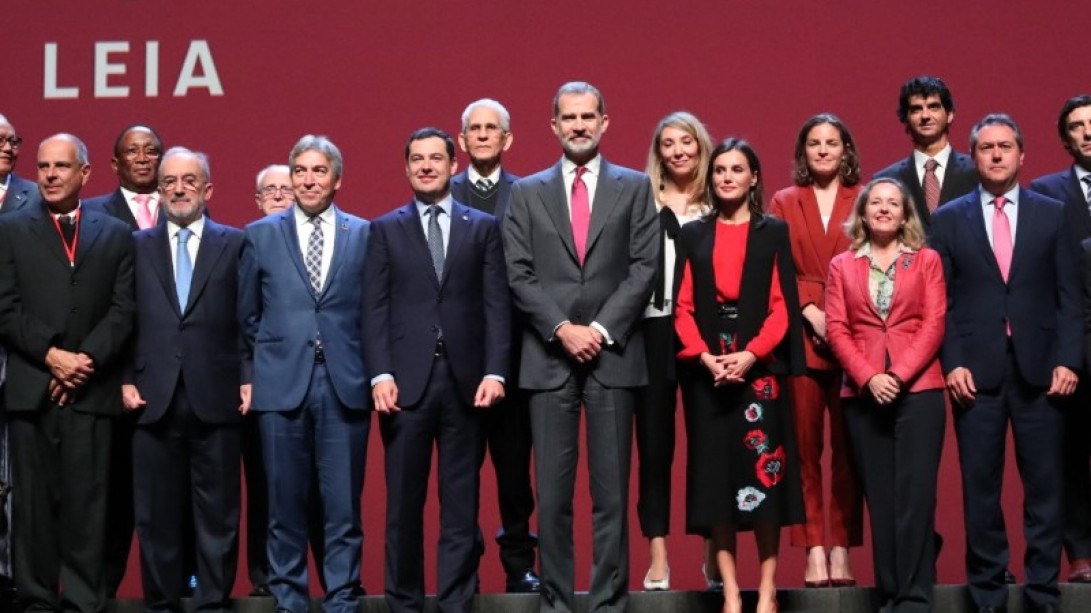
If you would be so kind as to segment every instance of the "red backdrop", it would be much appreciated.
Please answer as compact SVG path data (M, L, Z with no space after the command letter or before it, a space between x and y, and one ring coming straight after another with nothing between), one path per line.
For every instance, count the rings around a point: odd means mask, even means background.
M763 157L767 193L788 184L794 138L804 119L819 111L834 111L854 130L866 176L908 153L908 141L894 114L898 86L919 72L941 75L953 90L958 108L952 138L964 151L969 126L988 111L1009 111L1027 133L1025 180L1068 164L1053 130L1057 111L1066 97L1091 90L1086 72L1073 68L1087 54L1082 2L1035 3L873 2L858 0L830 3L705 0L674 4L647 0L526 2L353 2L98 0L9 0L4 7L4 79L0 108L27 141L17 172L32 178L36 142L52 133L69 130L87 141L95 170L84 195L106 193L116 185L108 164L114 138L125 125L138 122L154 126L166 141L209 153L216 187L211 205L218 220L240 226L256 217L253 190L255 172L269 163L284 163L291 145L304 133L327 133L344 152L345 171L339 206L367 218L387 211L409 198L401 153L411 129L432 124L456 133L463 106L481 96L497 97L511 110L516 141L504 164L521 175L554 163L560 150L548 126L551 97L560 82L587 79L603 90L612 121L602 149L615 162L642 168L654 122L672 110L687 109L704 119L716 139L735 134L750 139ZM948 540L940 561L941 582L964 582L960 484L953 435L949 430L939 490L938 527ZM371 439L365 496L365 585L371 593L381 593L384 501L381 446L376 435ZM670 549L676 588L698 588L700 547L696 538L683 536L684 442L678 453ZM586 590L590 553L586 470L582 467L577 514L578 588ZM1021 576L1021 491L1010 469L1004 500L1014 541L1012 568ZM482 525L492 535L498 524L492 470L483 472ZM781 583L788 586L801 584L803 552L783 547ZM491 542L482 570L484 591L502 590L502 574ZM632 513L633 584L638 588L648 557ZM740 572L746 585L757 584L752 541L744 537ZM866 583L872 581L868 548L855 553L856 574ZM437 506L430 502L427 538L434 544ZM138 573L128 576L122 594L139 594ZM237 594L250 589L241 560ZM434 569L434 548L429 546L428 569Z

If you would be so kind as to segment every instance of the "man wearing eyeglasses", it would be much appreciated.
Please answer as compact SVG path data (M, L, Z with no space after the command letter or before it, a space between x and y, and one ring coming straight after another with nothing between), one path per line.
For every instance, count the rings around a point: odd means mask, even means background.
M257 207L263 215L270 215L288 209L295 201L290 179L290 172L288 166L282 165L270 165L258 173L255 198Z
M165 221L159 214L158 174L163 147L162 140L152 128L144 125L131 125L122 130L115 141L111 167L118 178L119 186L115 191L88 199L84 204L86 208L99 210L126 223L133 231L153 227ZM132 440L136 419L128 411L115 421L113 455L111 462L112 481L108 497L110 508L107 527L106 557L104 561L104 573L108 597L114 598L125 575L134 532L134 504L132 482ZM192 559L192 547L187 549L186 559ZM196 565L191 562L186 565L190 568Z
M14 598L11 576L10 523L11 516L10 489L12 483L6 417L2 391L6 375L6 353L0 344L0 610ZM35 183L18 177L13 171L19 156L22 140L8 119L0 113L0 215L8 214L25 207L38 205L41 197Z

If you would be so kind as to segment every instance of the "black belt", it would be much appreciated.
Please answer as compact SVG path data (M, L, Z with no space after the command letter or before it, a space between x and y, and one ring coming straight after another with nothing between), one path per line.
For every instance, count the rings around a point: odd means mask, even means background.
M321 344L317 344L315 348L314 359L315 364L325 364L326 360L323 347Z
M446 355L446 348L445 341L441 339L442 340L437 340L434 350L434 357L441 357Z
M738 303L734 301L726 302L718 303L717 308L717 315L722 318L737 319L739 315Z

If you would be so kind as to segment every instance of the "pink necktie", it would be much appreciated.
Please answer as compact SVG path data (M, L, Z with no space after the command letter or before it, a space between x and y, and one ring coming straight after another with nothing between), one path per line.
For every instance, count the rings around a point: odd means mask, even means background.
M580 265L584 263L590 216L590 205L587 187L581 178L587 169L581 166L576 168L576 172L572 187L571 202L571 223L576 251Z
M1006 199L1001 196L994 199L995 211L993 222L993 250L1003 279L1006 283L1008 280L1012 257L1013 248L1011 230L1009 221L1003 209Z
M146 229L155 226L156 218L155 212L152 209L152 196L147 194L137 194L134 198L138 205L137 210L137 224L140 229Z
M926 205L929 212L933 211L938 207L940 196L941 188L935 171L938 166L938 162L934 158L929 158L924 164L925 172L923 183Z

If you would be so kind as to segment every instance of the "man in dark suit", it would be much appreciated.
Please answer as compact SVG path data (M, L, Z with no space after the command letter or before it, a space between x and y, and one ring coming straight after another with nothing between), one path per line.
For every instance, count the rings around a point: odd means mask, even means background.
M13 604L14 595L11 574L11 551L10 547L11 513L10 489L12 485L7 425L3 400L2 389L5 379L6 352L0 344L0 609L7 604ZM14 172L23 141L18 135L14 127L5 116L0 115L0 215L9 214L27 206L38 206L40 195L36 184L17 176Z
M505 400L501 405L482 414L483 442L480 451L479 466L484 463L486 448L491 456L496 480L501 527L496 536L500 559L506 575L506 590L510 593L538 592L540 581L534 570L537 537L530 529L530 518L534 510L534 498L530 477L531 437L527 395L517 388L517 359L510 368ZM511 187L518 178L501 167L501 158L511 145L510 115L505 107L493 99L480 99L467 106L462 115L462 126L458 141L461 149L469 155L470 163L466 170L451 178L451 193L457 201L490 214L502 221L506 213ZM517 315L513 314L513 340L517 342L520 331ZM479 530L480 550L484 554L484 541ZM518 346L513 343L512 357L517 356Z
M1000 502L1006 433L1010 420L1024 492L1025 580L1024 611L1056 611L1059 605L1058 580L1063 512L1062 414L1059 403L1075 391L1082 362L1083 328L1079 273L1060 202L1020 188L1017 180L1023 159L1023 139L1018 127L1007 115L995 114L984 117L971 131L970 146L982 182L979 189L942 207L934 216L930 241L943 259L948 290L948 315L941 359L948 388L956 405L955 420L963 484L969 592L980 612L1005 610L1008 592L1003 577L1009 554Z
M126 223L133 231L151 227L162 221L158 215L160 198L157 188L159 164L163 149L162 140L152 128L140 124L124 128L115 140L111 167L119 182L118 188L112 192L91 198L83 202L86 208L99 210ZM108 596L114 598L127 571L134 530L133 465L132 440L135 429L136 416L126 412L115 423L113 455L111 459L111 490L108 497L110 509L104 570ZM194 568L192 549L187 538L185 577L189 578Z
M510 360L510 301L501 239L496 218L465 206L450 197L449 180L456 167L453 138L434 127L414 131L405 147L406 170L415 200L373 221L365 269L365 356L373 372L372 397L378 413L386 454L387 509L386 538L386 601L394 613L420 613L424 611L423 515L434 444L439 450L438 466L442 515L437 560L437 592L440 611L470 613L477 580L476 542L479 478L477 459L481 435L479 412L501 401Z
M270 568L270 588L280 612L303 613L309 610L306 512L312 472L316 469L325 513L325 554L321 566L328 586L323 606L326 613L354 613L357 607L363 536L360 518L360 504L370 420L367 373L362 349L364 260L369 230L368 222L340 211L332 202L341 182L343 163L339 149L324 136L306 135L293 147L289 161L296 204L287 210L253 222L245 228L239 275L239 314L243 335L243 410L258 412L269 491L268 555Z
M1086 435L1091 428L1091 416L1086 407L1091 400L1091 388L1085 380L1081 384L1075 397L1065 409L1064 445L1065 455L1065 517L1063 544L1070 563L1069 583L1091 583L1091 439ZM1063 202L1065 209L1066 225L1076 246L1091 235L1091 102L1091 95L1079 95L1066 101L1059 114L1057 126L1059 136L1066 150L1073 157L1073 164L1069 168L1037 178L1029 184L1029 189Z
M914 150L909 157L876 173L874 178L895 178L909 189L926 230L929 226L932 211L947 202L974 190L978 182L977 174L970 156L953 150L949 142L949 130L955 116L955 107L950 90L940 78L929 76L918 76L906 82L901 88L897 115L912 140Z
M589 83L571 82L562 86L554 97L552 125L565 153L557 165L515 183L503 228L508 274L515 304L524 315L519 386L530 391L530 408L538 490L542 611L573 611L574 571L572 509L582 405L586 410L588 463L593 504L593 560L588 611L625 611L628 599L628 490L634 403L638 388L647 384L644 348L638 324L650 296L658 251L658 221L648 176L609 163L599 155L599 142L609 123L601 93Z
M144 601L149 610L181 611L186 574L180 554L185 548L185 523L193 509L199 565L195 604L200 611L227 611L236 573L240 499L240 442L238 324L236 313L238 257L243 233L204 218L205 201L213 192L207 156L177 146L164 154L158 177L166 223L135 233L136 328L122 395L125 410L141 412L133 441L136 523L140 544Z
M12 440L12 463L17 486L14 490L14 579L26 611L74 611L100 613L107 606L102 571L107 515L107 489L113 477L109 468L113 420L121 413L121 375L124 350L133 325L133 240L126 225L80 204L79 194L90 173L85 145L73 135L59 134L41 142L36 163L43 204L0 217L0 342L9 350L5 393Z

